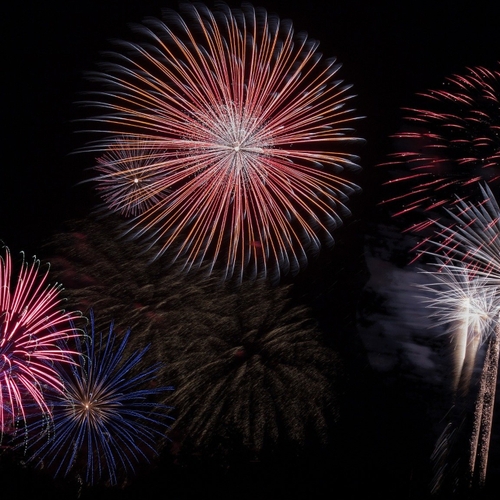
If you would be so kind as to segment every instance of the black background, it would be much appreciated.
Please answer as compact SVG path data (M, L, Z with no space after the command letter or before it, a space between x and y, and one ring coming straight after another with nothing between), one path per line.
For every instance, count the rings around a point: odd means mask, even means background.
M148 0L26 1L3 5L2 108L3 128L2 169L0 179L0 238L14 253L24 250L28 255L39 254L40 245L69 218L85 216L98 202L90 184L78 184L90 176L91 156L71 153L85 144L86 136L77 133L81 125L73 122L80 112L75 102L88 86L83 74L95 68L102 51L110 48L110 38L128 38L129 22L139 22L144 16L161 16L161 7L176 7L177 2ZM416 92L441 86L446 77L472 66L496 67L500 48L499 9L492 0L458 1L414 1L351 0L294 2L271 0L257 4L293 22L297 31L306 31L321 42L320 50L327 56L336 56L343 65L340 76L353 86L355 108L366 118L358 123L357 133L368 141L360 150L363 172L355 179L364 191L352 201L353 216L336 236L337 246L296 279L306 288L318 276L324 259L340 262L345 271L339 275L336 289L330 284L323 286L331 292L326 300L337 300L341 304L357 297L369 274L362 259L365 237L377 224L388 221L388 214L377 205L384 197L382 185L385 174L376 164L384 161L391 150L391 135L401 127L402 107L413 105ZM426 498L429 474L427 461L438 425L426 408L426 381L402 382L393 372L389 378L370 369L361 339L343 344L346 357L353 356L352 369L362 370L357 384L367 392L352 395L352 448L347 437L341 446L343 456L329 460L332 454L265 467L254 464L224 472L195 466L181 469L172 466L172 475L142 471L134 488L104 494L144 499L142 491L161 489L161 497L178 498L201 496L284 498L296 490L307 498L325 498ZM43 474L33 476L17 466L2 463L0 478L14 493L43 495L54 498L61 493ZM318 306L318 314L327 324L330 317L325 311L330 304ZM352 316L346 323L344 336L357 329ZM346 310L355 312L357 304L349 303ZM498 480L487 492L494 495ZM362 385L369 379L373 389Z

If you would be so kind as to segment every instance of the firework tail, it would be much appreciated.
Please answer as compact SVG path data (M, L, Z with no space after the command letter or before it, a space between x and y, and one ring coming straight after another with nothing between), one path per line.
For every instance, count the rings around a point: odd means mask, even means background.
M479 391L475 406L473 428L470 443L470 457L469 461L470 469L470 487L484 488L486 479L487 465L492 426L496 387L498 372L498 367L500 348L500 322L495 329L493 334L489 340L484 363L481 375Z
M437 441L431 459L434 469L434 476L431 482L431 493L458 491L477 487L482 488L485 482L488 448L490 440L495 388L497 376L500 324L496 329L489 342L479 384L479 389L475 398L472 425L468 418L473 390L471 383L475 367L478 363L478 350L481 343L481 336L478 331L470 335L470 328L478 328L478 325L471 325L469 319L470 302L463 304L463 319L457 322L454 357L456 370L453 382L454 404L449 413L446 426ZM453 460L457 449L464 451L468 459L465 472L466 482L462 484L463 470L459 460ZM469 439L464 449L463 441Z
M462 362L459 381L456 391L460 397L466 397L468 393L469 395L472 376L476 362L477 354L480 343L480 335L474 334L467 343Z
M467 357L469 330L469 315L470 303L468 300L464 300L461 318L457 326L457 335L453 335L455 346L454 350L455 374L453 382L453 391L456 393L460 386L461 379L463 378L465 361Z

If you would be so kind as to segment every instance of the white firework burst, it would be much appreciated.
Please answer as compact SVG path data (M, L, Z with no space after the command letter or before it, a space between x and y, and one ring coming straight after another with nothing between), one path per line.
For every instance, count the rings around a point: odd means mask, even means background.
M478 276L475 271L463 264L451 265L446 265L441 262L436 265L436 270L422 271L430 277L429 283L418 287L426 293L422 300L431 311L431 317L436 320L435 326L446 325L448 331L453 329L457 323L466 323L467 341L472 342L478 338L481 344L490 334L496 323L500 307L498 289L490 284L487 276Z

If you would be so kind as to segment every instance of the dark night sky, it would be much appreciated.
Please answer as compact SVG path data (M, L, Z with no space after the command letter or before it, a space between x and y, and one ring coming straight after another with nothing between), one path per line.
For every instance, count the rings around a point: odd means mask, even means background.
M2 8L4 45L3 62L3 169L0 184L0 239L15 253L24 249L28 255L39 254L40 245L70 217L83 217L98 203L90 184L77 184L88 177L93 158L85 154L70 154L85 144L86 135L77 133L81 125L73 121L82 113L75 103L90 84L83 78L86 71L94 69L102 51L110 48L109 39L129 37L127 23L140 21L146 16L160 16L162 7L176 7L177 3L167 0L122 0L50 1L27 0L10 3ZM364 230L386 220L387 214L376 205L385 197L381 185L384 178L383 170L375 167L391 150L390 135L400 128L403 106L412 106L416 92L440 86L446 77L472 66L494 67L500 58L500 9L493 0L428 0L395 2L387 0L312 0L304 1L271 0L256 3L283 18L292 18L297 31L307 31L310 37L320 40L320 50L327 56L336 56L343 66L340 75L357 96L352 105L366 118L358 123L358 134L368 140L360 150L362 173L355 180L365 191L352 202L353 216L337 237L333 258L347 258L351 241L362 252ZM389 483L395 474L402 474L386 492L387 498L420 498L425 487L411 476L426 475L406 457L400 459L406 465L398 468L398 453L405 453L385 435L394 419L382 411L374 412L371 432L376 434L367 446L367 457L360 458L361 467L370 470L369 460L382 460L394 453L386 465L377 464L367 484L379 486ZM384 387L371 393L371 406L392 408L391 396L400 390L392 377ZM304 482L326 483L335 492L334 487L314 470L297 468L304 473ZM236 497L253 473L239 471L233 478ZM419 454L415 437L409 444L409 453ZM406 409L401 414L412 421L411 409ZM349 279L341 276L338 281L349 287ZM346 261L345 268L350 269L357 264ZM388 447L377 456L377 446ZM183 498L178 485L175 498ZM432 422L425 421L426 427L436 429ZM297 279L306 284L307 274ZM311 273L319 272L313 262ZM353 468L357 460L349 455ZM190 472L182 470L185 481ZM346 493L341 498L357 498ZM223 494L214 487L215 494ZM240 4L230 1L232 7Z
M80 111L74 103L89 85L84 79L85 71L92 70L100 59L99 52L110 48L109 39L128 37L128 23L140 21L144 16L159 16L163 6L176 7L176 2L147 0L67 2L50 1L41 2L29 0L21 3L12 2L6 7L4 35L6 49L4 57L4 173L1 184L2 239L15 250L37 251L37 242L44 237L48 228L58 224L70 214L85 214L95 203L88 185L74 186L90 175L84 170L92 165L92 158L80 155L67 156L86 141L86 136L75 133L81 126L71 121L80 116ZM400 107L410 105L415 92L439 86L445 77L474 65L493 66L498 58L497 49L500 36L495 13L489 1L423 1L415 2L363 1L359 0L327 2L312 0L306 4L275 0L262 6L279 15L293 20L297 30L303 30L321 42L321 49L326 56L336 56L343 65L341 76L358 96L354 102L360 114L367 116L358 126L359 134L368 140L361 152L365 175L358 180L366 193L360 201L362 208L372 212L373 201L381 198L378 187L379 180L373 176L373 165L383 160L390 147L388 135L398 130L401 116Z

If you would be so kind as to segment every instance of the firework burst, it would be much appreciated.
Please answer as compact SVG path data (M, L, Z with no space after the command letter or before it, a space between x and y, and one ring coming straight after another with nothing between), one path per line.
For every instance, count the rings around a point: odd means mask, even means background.
M121 240L121 222L118 216L111 215L104 218L92 216L80 220L69 222L65 231L55 236L53 241L47 248L52 264L53 273L68 286L67 295L69 302L86 313L93 307L99 308L99 316L95 318L97 330L106 329L115 317L115 331L119 333L126 329L131 329L133 339L140 337L145 344L155 343L155 351L161 349L162 343L156 340L166 335L170 328L169 317L170 311L184 310L187 316L191 308L196 307L196 302L188 299L193 287L195 289L204 277L194 274L186 276L174 266L165 273L165 262L161 258L151 262L154 253L145 251L138 242Z
M427 107L420 109L407 108L407 131L395 135L401 152L394 153L390 162L382 164L398 171L399 176L388 183L398 192L383 203L404 204L395 215L413 212L428 215L438 207L455 203L456 195L464 200L479 191L473 187L480 182L486 182L498 188L500 176L500 71L477 67L469 69L464 75L455 75L447 79L442 89L430 91L420 94L427 103ZM425 228L426 224L418 224L412 229Z
M357 157L349 152L351 142L358 142L350 127L357 117L345 104L353 96L337 77L339 66L334 60L323 60L316 43L304 34L295 35L291 24L247 4L240 10L233 10L221 3L213 12L202 5L182 4L183 16L171 11L165 12L165 22L151 19L136 28L140 43L120 43L121 51L110 54L104 71L92 76L107 88L91 104L104 112L93 120L107 137L88 147L90 151L104 152L98 163L97 187L110 208L133 215L128 231L136 237L144 236L160 244L159 254L171 248L173 261L182 258L187 270L208 261L211 268L220 264L225 277L274 273L296 272L307 260L306 254L318 251L322 242L333 243L332 231L349 212L345 204L348 196L360 189L340 172L358 168Z
M84 471L83 481L90 485L103 481L116 486L120 477L133 471L136 463L142 460L149 460L157 451L158 443L165 439L169 407L154 402L154 398L166 391L170 391L172 387L160 387L154 382L159 368L158 364L142 370L143 358L147 348L136 351L129 356L125 356L130 330L118 341L111 325L108 334L96 334L94 330L94 319L91 314L90 328L82 343L77 342L77 350L82 353L76 363L68 368L60 367L60 376L64 383L64 394L52 395L53 421L49 434L42 434L28 443L30 454L29 459L55 471L54 475L67 476L73 469L78 476Z
M429 240L434 251L430 253L443 259L440 265L450 279L439 279L444 287L441 296L444 300L433 302L438 310L449 307L451 311L442 313L444 320L455 318L462 321L465 327L465 333L458 328L458 360L459 376L456 387L462 393L458 396L463 398L471 393L470 384L472 370L479 363L478 348L481 343L486 344L486 351L475 399L471 430L468 439L469 443L466 488L477 486L481 487L485 484L498 370L500 325L499 317L500 303L499 283L500 273L499 249L498 245L500 209L489 187L481 187L483 200L479 205L461 200L457 201L455 209L448 212L454 223L448 227L434 221L434 226L438 228L435 237ZM446 432L437 443L440 447L449 438ZM467 334L469 340L463 340ZM459 402L462 409L464 404Z
M304 306L291 306L287 297L289 288L269 289L265 283L258 282L250 285L243 285L238 294L208 286L210 301L205 300L201 291L198 305L188 317L183 316L176 329L170 333L184 340L182 351L171 365L174 380L178 380L173 402L180 412L174 428L185 438L187 443L210 453L227 453L227 449L244 449L257 456L264 450L270 451L278 443L302 446L307 438L312 441L325 439L328 433L328 421L333 422L337 413L336 389L341 367L337 355L321 343L320 337Z
M438 261L435 271L424 271L430 278L429 284L418 287L429 294L423 300L427 307L432 310L431 316L435 321L435 326L447 325L449 328L448 332L456 332L456 324L465 324L464 335L465 344L478 340L480 344L488 337L495 325L500 305L496 288L488 285L488 278L475 276L475 272L460 263L455 266L448 266Z
M48 269L45 274L39 275L39 261L35 260L31 266L23 260L17 280L12 287L12 262L9 250L7 248L5 258L0 258L0 435L15 428L18 420L26 420L26 407L35 405L46 415L51 414L43 393L49 388L61 392L64 386L54 367L54 362L70 362L71 350L62 349L57 342L78 335L71 322L80 315L76 313L67 313L60 308L61 302L59 295L61 285L47 285Z
M473 485L474 476L477 475L477 484L484 485L488 451L492 420L492 412L496 379L492 380L495 354L498 362L498 324L500 304L497 288L490 285L485 277L479 277L463 264L448 266L438 261L437 270L425 272L429 277L429 283L420 287L425 294L424 301L432 311L431 316L436 319L436 325L445 325L453 343L455 375L453 382L455 399L453 407L447 416L449 420L437 442L432 457L435 472L432 484L433 493L449 489L454 490L463 487L467 490ZM488 344L486 356L483 365L478 389L471 384L475 368L481 364L480 347L483 342ZM469 400L474 399L473 410Z
M289 288L271 288L260 280L235 286L231 283L221 283L216 276L176 273L175 267L165 274L163 258L149 264L146 254L141 254L138 242L128 242L125 246L117 237L116 217L76 222L71 230L57 236L52 247L60 257L53 257L54 269L71 285L69 299L84 309L87 302L99 304L101 318L99 324L113 316L120 318L117 331L132 325L129 344L133 346L151 343L155 346L147 355L165 363L157 379L172 382L177 389L168 400L176 409L177 416L172 435L173 442L179 444L184 458L192 451L225 456L231 450L239 449L244 454L271 450L278 442L300 447L306 438L313 442L328 433L328 425L336 416L337 376L341 369L337 354L323 345L306 308L290 305Z
M122 139L118 138L109 151L97 159L96 169L100 174L98 188L104 200L110 209L121 213L127 217L137 215L160 203L162 196L155 189L155 185L161 182L162 174L155 167L162 152L157 150L148 150L146 145L139 142L135 146L131 139Z

